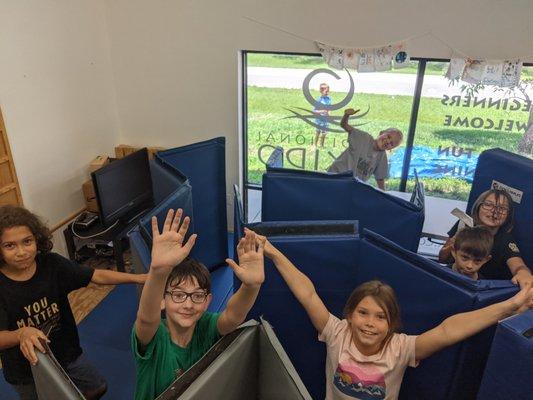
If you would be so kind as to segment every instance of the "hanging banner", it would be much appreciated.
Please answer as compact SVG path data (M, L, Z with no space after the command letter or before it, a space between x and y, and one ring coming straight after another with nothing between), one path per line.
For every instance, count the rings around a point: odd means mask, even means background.
M515 87L519 82L523 63L519 60L507 60L503 61L487 60L478 60L458 58L452 58L445 76L451 80L461 79L463 81L472 84L476 84L481 83L487 85L494 85L502 87Z
M331 46L321 43L315 42L324 60L330 67L338 69L350 68L362 72L389 71L394 65L394 68L402 68L409 65L410 58L407 52L405 43L401 43L373 48L343 48Z

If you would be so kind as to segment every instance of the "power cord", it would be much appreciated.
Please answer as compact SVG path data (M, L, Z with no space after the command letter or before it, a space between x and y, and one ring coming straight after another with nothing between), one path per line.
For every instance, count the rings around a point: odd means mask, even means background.
M74 226L78 221L83 214L80 214L74 221L71 225L71 231L73 235L80 239L90 239L101 235L109 231L113 228L118 224L119 220L115 221L111 226L106 229L102 231L89 236L83 236L79 234L75 231Z

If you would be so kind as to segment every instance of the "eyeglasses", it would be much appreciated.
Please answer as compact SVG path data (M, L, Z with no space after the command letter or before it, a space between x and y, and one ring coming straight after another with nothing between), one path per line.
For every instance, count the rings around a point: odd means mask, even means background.
M205 302L208 295L206 292L194 292L190 293L182 291L167 291L164 293L170 295L173 302L177 303L181 303L185 302L188 297L190 297L192 302L198 304Z
M509 212L509 207L497 205L493 203L487 202L483 202L480 207L487 211L491 211L495 210L497 212L505 213Z

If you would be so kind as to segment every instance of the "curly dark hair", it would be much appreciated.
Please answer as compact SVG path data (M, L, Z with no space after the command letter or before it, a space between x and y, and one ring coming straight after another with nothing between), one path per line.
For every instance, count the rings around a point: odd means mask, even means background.
M52 235L48 228L40 219L40 218L28 210L22 207L10 205L5 205L0 207L0 235L2 235L5 229L7 229L19 226L24 226L28 227L35 237L37 245L37 251L43 254L48 253L53 248ZM3 258L0 253L0 264L1 266L4 262Z

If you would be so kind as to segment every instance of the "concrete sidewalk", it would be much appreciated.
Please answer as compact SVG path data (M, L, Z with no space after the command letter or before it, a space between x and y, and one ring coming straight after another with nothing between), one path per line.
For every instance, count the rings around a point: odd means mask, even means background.
M351 72L354 81L356 93L365 93L413 96L416 82L416 74L410 74L374 72L370 73L363 73ZM301 89L304 79L313 69L270 68L264 67L248 67L247 72L247 81L249 86L279 88ZM450 96L466 96L460 91L461 82L452 86L447 78L437 75L425 75L422 91L422 97L441 98L443 94ZM348 92L349 86L349 79L346 71L334 71L342 78L338 81L330 74L321 74L314 77L311 81L311 87L318 89L320 82L327 82L330 86L331 92ZM504 95L505 91L496 92L490 86L476 94L477 98L491 98L496 99L510 97ZM533 89L529 95L533 98Z

